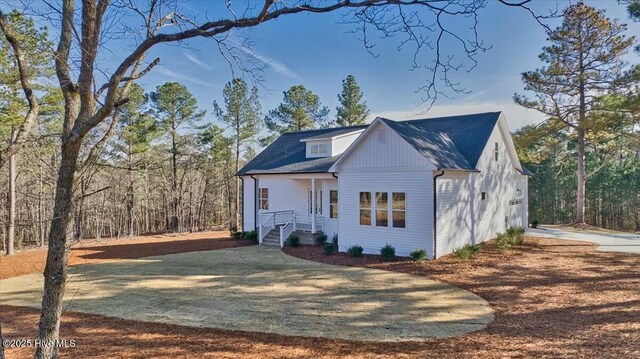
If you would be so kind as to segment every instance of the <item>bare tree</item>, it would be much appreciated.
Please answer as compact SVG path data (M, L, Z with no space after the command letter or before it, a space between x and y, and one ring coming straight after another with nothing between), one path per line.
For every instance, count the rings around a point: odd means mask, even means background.
M155 0L149 0L147 8L133 0L83 0L77 5L74 0L62 0L61 9L45 0L43 6L50 9L46 18L60 18L56 25L60 30L57 48L54 54L56 73L64 99L65 107L60 145L60 163L56 182L55 203L48 238L48 252L44 276L44 290L38 336L39 340L50 341L58 338L64 290L66 281L76 173L83 165L79 162L82 147L87 135L107 121L111 120L103 136L89 153L99 153L118 122L119 110L127 101L127 86L147 73L158 61L153 61L140 71L147 51L158 44L179 42L198 37L211 38L232 67L241 67L240 58L246 51L228 38L232 31L254 27L287 15L310 13L325 13L342 10L362 34L366 49L373 53L373 44L368 36L371 31L381 32L384 37L402 36L400 46L413 46L415 50L414 63L418 68L418 54L426 46L433 54L433 59L425 65L428 75L425 86L421 88L427 100L434 101L442 92L439 83L456 93L466 91L458 84L449 78L450 73L467 68L464 62L456 63L450 53L445 52L445 43L451 39L463 49L472 69L477 54L487 49L477 37L477 13L486 6L486 0L353 0L279 2L267 0L259 7L246 9L243 15L237 16L228 2L230 17L200 23L179 12L176 4ZM102 45L115 33L111 27L114 14L124 14L142 18L137 34L142 33L136 46L111 73L102 73L106 78L104 85L99 84L97 65L100 52L106 50ZM22 86L30 105L28 116L36 117L38 108L28 78L21 73ZM453 19L466 19L471 22L469 39L457 32L449 22ZM56 346L37 347L36 358L55 358L58 350ZM512 3L505 0L498 0L504 4L529 10L530 0L521 0ZM2 159L15 150L15 145L6 151ZM15 143L21 143L23 135L19 132ZM10 30L1 25L4 34L10 36ZM15 51L18 59L21 51ZM163 26L163 32L156 31ZM540 21L541 16L533 15Z

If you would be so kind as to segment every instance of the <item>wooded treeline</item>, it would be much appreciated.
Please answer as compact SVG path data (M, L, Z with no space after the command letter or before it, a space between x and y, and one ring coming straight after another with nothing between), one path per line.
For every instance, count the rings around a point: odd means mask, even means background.
M515 95L515 102L543 113L549 117L541 124L522 128L514 136L521 161L533 174L529 183L529 205L530 219L549 224L584 223L610 229L633 231L640 231L640 66L636 58L631 65L624 56L628 54L640 54L640 49L633 34L628 34L627 26L618 19L609 19L603 11L578 2L564 10L562 24L549 33L549 45L544 47L539 57L543 67L521 74L525 87L533 96ZM626 5L631 20L640 21L640 1L620 2Z
M74 223L70 238L122 237L140 234L213 230L229 230L233 232L240 228L241 186L234 173L254 156L258 147L269 144L277 135L289 131L339 125L363 124L368 114L361 90L353 76L349 75L343 82L342 91L338 96L337 121L329 120L329 108L323 107L318 96L300 84L283 93L283 103L265 116L262 111L258 89L240 78L233 79L223 88L223 103L212 102L213 106L201 106L183 83L168 82L149 92L133 82L128 89L128 102L119 108L117 125L105 123L90 133L80 152L82 164L76 174L73 211ZM11 240L17 248L45 244L55 203L56 172L60 169L60 151L64 101L58 89L46 86L54 72L52 58L36 57L38 53L52 51L45 29L38 29L35 24L18 13L11 13L9 18L22 39L26 41L25 51L37 59L38 73L33 74L41 110L22 150L13 156L0 177L3 198L0 215L3 252ZM0 35L0 140L10 144L14 133L23 121L28 105L21 95L19 72L10 47L5 38ZM13 191L8 187L13 177ZM213 108L207 114L206 107Z

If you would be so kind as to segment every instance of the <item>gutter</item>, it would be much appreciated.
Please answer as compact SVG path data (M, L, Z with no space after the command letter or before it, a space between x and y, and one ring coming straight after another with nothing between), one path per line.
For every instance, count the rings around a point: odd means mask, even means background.
M436 252L437 236L436 228L437 222L437 197L436 182L437 178L443 176L445 172L444 170L441 170L440 174L434 175L433 178L433 259L436 259L437 250Z

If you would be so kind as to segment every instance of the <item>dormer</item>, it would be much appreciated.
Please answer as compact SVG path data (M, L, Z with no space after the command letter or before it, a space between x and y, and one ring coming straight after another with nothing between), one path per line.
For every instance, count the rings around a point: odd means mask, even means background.
M336 131L311 137L301 139L300 141L306 143L306 158L316 158L336 156L344 152L364 130L360 128L358 129L337 129Z

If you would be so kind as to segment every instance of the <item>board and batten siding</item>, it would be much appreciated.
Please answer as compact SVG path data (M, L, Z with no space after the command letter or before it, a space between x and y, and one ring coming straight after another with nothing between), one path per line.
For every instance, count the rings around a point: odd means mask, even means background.
M516 171L516 165L509 156L506 143L503 136L510 136L498 124L492 132L477 164L477 169L481 172L458 172L448 171L437 179L437 226L436 243L437 257L450 253L468 243L476 244L495 238L496 234L504 231L511 226L527 227L526 208L527 204L526 191L527 178ZM494 158L495 142L498 142L498 162ZM486 200L481 200L482 192L486 192ZM521 203L514 205L510 203L518 199Z
M243 205L241 209L242 211L242 231L251 231L255 230L256 226L255 219L255 207L256 203L255 194L255 181L249 176L242 176L243 182L242 181L243 187L242 195Z
M376 128L372 128L364 134L357 147L353 149L338 167L339 205L338 231L339 235L339 250L345 252L350 246L359 245L363 247L365 254L380 254L380 248L387 244L394 246L398 256L408 256L412 250L425 249L429 255L433 253L432 242L433 202L432 194L433 164L420 154L397 134L379 122ZM375 227L375 212L372 210L372 226L360 226L359 209L359 192L372 192L372 202L375 202L375 192L402 192L406 194L406 228Z

